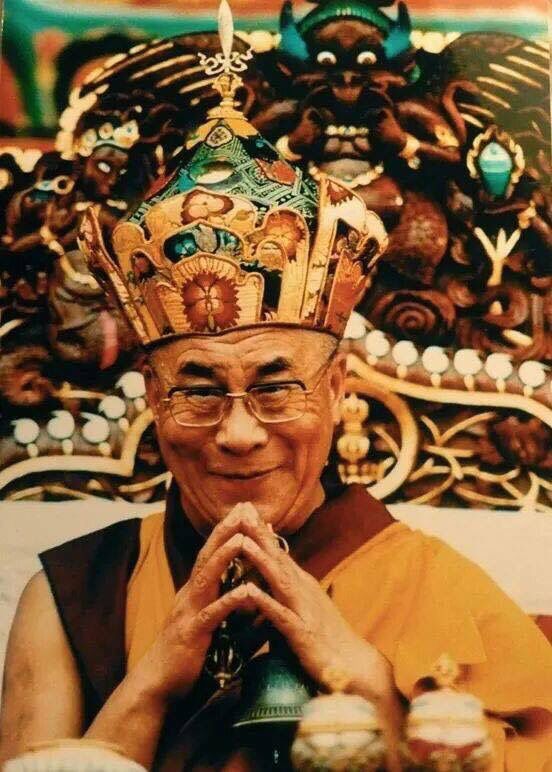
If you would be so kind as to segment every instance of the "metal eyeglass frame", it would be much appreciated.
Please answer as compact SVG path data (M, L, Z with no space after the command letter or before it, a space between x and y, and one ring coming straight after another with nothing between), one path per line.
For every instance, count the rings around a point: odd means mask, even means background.
M197 424L178 421L172 411L170 405L172 396L176 393L185 391L187 387L172 387L169 391L166 397L162 398L161 402L167 406L172 417L179 426L190 428L209 428L217 425L221 422L228 411L228 407L231 402L236 399L243 399L250 412L260 423L267 424L274 424L285 423L297 420L304 415L305 409L299 415L288 418L280 419L269 421L260 417L256 412L250 401L251 398L250 391L263 386L296 384L301 387L306 398L314 393L318 388L322 380L324 374L330 366L334 359L338 350L337 346L328 359L321 368L317 379L311 388L307 389L304 383L298 380L294 380L267 382L266 384L254 384L242 392L222 392L221 396L225 397L226 401L217 420L207 423ZM305 398L305 408L307 400Z

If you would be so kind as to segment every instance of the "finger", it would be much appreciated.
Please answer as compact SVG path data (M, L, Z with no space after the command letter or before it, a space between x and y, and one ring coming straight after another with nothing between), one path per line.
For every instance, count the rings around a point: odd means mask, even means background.
M306 639L308 632L299 616L289 608L283 605L253 584L249 583L246 586L249 597L254 603L256 609L265 616L286 639L298 654L301 647L307 645Z
M188 588L191 594L192 602L201 608L212 602L219 595L221 578L231 561L242 553L244 535L240 533L236 533L226 542L221 545L211 556L202 567L193 571L190 579Z
M278 540L270 526L266 524L254 506L251 502L243 502L240 506L239 512L240 520L243 527L243 533L249 536L262 547L270 551L279 552Z
M244 534L250 536L259 546L275 556L281 552L281 548L276 534L275 534L271 524L265 523L254 506L251 502L245 502L240 505L239 513L241 521L244 526Z
M243 528L247 526L249 522L253 523L255 516L250 507L246 507L244 502L237 504L220 523L217 524L207 539L204 545L198 554L195 565L195 568L201 569L211 557L216 550L232 537L235 533L242 532ZM260 522L260 518L257 512L257 517Z
M195 617L195 625L198 635L202 634L211 633L233 612L239 609L246 611L256 611L256 604L255 600L249 592L248 585L240 585L240 586L222 596L201 610Z
M243 502L236 505L229 513L213 530L198 554L194 570L201 570L214 553L218 549L236 533L243 533L258 541L264 533L270 538L270 533L256 509L250 502Z
M258 571L268 584L272 593L276 599L294 610L298 610L298 605L300 589L300 576L292 559L280 550L269 552L261 547L248 536L244 536L242 548L243 553Z

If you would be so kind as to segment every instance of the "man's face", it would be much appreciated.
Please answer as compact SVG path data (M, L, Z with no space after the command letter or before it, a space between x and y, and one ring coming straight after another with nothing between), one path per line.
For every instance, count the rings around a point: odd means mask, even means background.
M344 357L336 357L325 372L324 367L330 359L335 343L331 337L314 332L273 327L243 331L234 331L218 337L179 339L154 350L149 359L151 371L146 370L149 400L155 414L159 443L165 461L178 483L186 513L197 530L206 533L239 502L250 501L275 530L286 533L295 531L324 499L319 477L329 453L334 426L339 416L338 404L343 390L345 374ZM218 425L207 427L189 427L178 425L163 399L172 387L216 387L232 393L243 392L251 386L291 380L303 382L309 390L319 381L317 389L308 396L304 415L287 423L269 424L258 421L241 398L234 400Z

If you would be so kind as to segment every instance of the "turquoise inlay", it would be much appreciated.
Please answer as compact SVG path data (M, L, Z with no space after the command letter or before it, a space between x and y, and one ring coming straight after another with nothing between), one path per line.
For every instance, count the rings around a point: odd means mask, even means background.
M165 256L175 264L185 257L191 257L198 252L206 252L210 254L220 254L237 258L242 257L242 243L234 234L220 228L214 228L205 224L199 224L175 234L164 241L163 249Z
M396 23L393 24L383 43L383 46L388 62L400 56L411 48L410 37L412 29L409 13L406 5L400 4L398 8L398 15Z
M478 164L482 181L488 193L496 197L502 197L506 192L510 182L513 168L513 162L511 157L507 151L497 142L493 141L485 146L478 159Z
M188 169L180 169L178 176L178 190L183 193L197 186L197 184L190 175Z
M176 234L165 241L164 246L164 253L172 262L177 263L184 257L188 257L192 256L198 252L199 248L193 234L188 232Z

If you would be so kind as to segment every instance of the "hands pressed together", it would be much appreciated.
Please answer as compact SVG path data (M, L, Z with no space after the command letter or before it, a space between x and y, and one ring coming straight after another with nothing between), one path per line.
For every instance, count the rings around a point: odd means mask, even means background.
M219 625L235 610L261 615L281 633L307 673L322 687L332 687L339 678L342 688L371 700L378 708L386 737L388 750L387 769L396 772L401 768L398 753L402 711L393 685L391 665L373 646L355 633L315 578L303 570L280 547L273 531L264 523L251 503L238 505L215 527L198 555L189 580L179 592L165 625L144 657L127 675L100 712L86 734L87 739L118 743L124 754L149 768L153 761L167 708L174 698L187 696L202 672L213 634ZM262 578L266 591L247 581L221 596L221 576L235 557L242 557Z
M177 594L175 604L163 630L138 667L149 688L162 698L187 695L201 673L214 630L233 612L239 610L261 614L282 634L308 674L322 686L330 686L330 674L339 674L348 684L348 689L376 702L384 702L393 692L390 664L378 651L354 632L317 580L297 565L290 555L280 548L273 532L262 520L251 503L237 504L226 518L216 526L200 551L188 582ZM251 582L247 582L219 597L221 576L232 559L240 556L246 559L265 580L269 592L264 591Z

